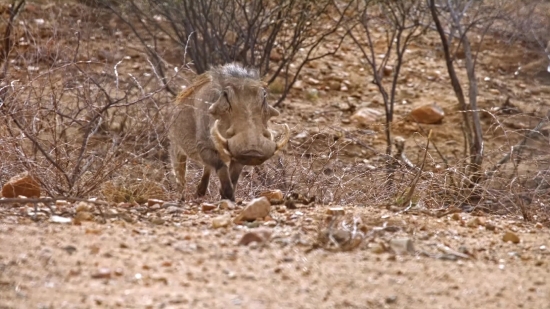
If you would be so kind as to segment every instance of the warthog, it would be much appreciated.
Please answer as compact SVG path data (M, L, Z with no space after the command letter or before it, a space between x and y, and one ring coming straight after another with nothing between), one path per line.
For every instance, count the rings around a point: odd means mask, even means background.
M278 111L267 103L267 94L264 83L259 79L258 72L233 63L217 67L197 77L192 84L177 97L174 117L169 131L171 163L178 182L185 188L186 163L188 158L200 162L204 165L203 174L197 188L197 196L204 196L208 186L211 171L215 170L220 180L221 187L220 194L222 199L235 200L235 188L244 165L260 165L285 146L289 138L289 127L284 124L284 133L278 142L274 141L272 134L268 127L268 120L272 117L279 115Z

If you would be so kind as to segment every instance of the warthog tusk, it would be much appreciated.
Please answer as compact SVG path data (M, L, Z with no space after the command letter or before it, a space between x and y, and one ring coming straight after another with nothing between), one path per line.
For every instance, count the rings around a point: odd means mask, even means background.
M284 124L284 131L282 139L278 142L276 144L276 152L277 152L283 148L285 147L289 140L290 136L290 130L288 125L286 124Z
M228 140L221 135L218 128L218 120L216 120L212 128L211 129L211 133L215 147L219 154L220 158L224 163L229 164L231 161L231 155L229 151L229 149Z

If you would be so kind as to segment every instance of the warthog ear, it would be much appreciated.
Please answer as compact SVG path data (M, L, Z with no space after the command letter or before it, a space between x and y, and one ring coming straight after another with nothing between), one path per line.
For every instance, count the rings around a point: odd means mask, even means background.
M278 110L271 106L268 106L268 115L271 119L271 117L275 117L280 115L280 112Z

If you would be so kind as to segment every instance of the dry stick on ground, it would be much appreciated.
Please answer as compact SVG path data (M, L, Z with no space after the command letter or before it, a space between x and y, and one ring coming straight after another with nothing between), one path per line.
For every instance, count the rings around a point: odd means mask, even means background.
M398 203L400 207L410 204L411 204L411 200L419 180L424 168L427 156L427 154L432 133L431 129L428 134L427 140L423 157L423 159L416 176L415 177L411 182L410 186L404 191L398 199Z

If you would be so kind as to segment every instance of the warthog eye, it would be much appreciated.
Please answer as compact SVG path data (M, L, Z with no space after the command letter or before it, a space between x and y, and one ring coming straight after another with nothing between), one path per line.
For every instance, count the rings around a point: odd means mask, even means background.
M266 101L268 94L266 90L264 88L263 90L262 97L264 105L266 102Z
M226 90L224 90L223 93L224 97L226 100L229 106L229 111L233 110L232 109L231 103L229 99L228 91Z

